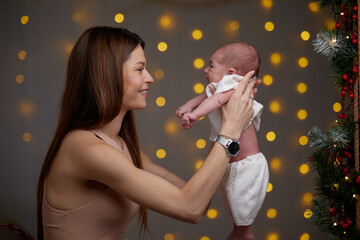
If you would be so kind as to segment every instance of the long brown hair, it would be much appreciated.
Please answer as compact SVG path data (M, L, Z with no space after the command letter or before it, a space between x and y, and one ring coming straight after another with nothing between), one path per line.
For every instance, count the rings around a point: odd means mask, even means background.
M108 123L118 115L121 109L123 93L123 65L133 50L139 45L144 49L145 43L138 35L123 28L101 27L93 27L84 32L76 43L70 55L67 68L67 79L64 93L62 98L60 115L58 125L43 164L38 182L37 203L38 240L43 240L42 209L42 203L44 191L44 183L48 175L55 157L66 134L75 129L92 129L100 127ZM139 168L143 168L140 157L140 153L137 135L132 111L128 111L124 117L121 130L118 135L122 137L126 143L135 166ZM147 213L145 208L141 207L139 220L141 225L140 232L148 230L147 221Z

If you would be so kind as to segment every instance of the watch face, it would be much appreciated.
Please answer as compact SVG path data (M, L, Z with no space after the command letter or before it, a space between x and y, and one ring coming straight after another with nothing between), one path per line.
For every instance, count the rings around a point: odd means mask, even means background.
M235 155L238 153L239 149L239 144L236 142L231 142L228 147L228 150L230 154Z

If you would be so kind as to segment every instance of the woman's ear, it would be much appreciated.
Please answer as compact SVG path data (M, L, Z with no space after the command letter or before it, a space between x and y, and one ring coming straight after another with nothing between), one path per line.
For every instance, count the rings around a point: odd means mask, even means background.
M228 75L235 74L237 73L235 68L230 68L228 71Z

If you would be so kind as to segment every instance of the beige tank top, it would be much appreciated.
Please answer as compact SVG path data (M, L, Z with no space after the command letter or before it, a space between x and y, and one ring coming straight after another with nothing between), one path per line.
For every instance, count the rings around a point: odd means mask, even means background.
M49 205L46 199L46 195L44 190L42 206L43 225L44 237L45 240L63 240L67 239L76 240L120 240L128 224L138 211L139 205L133 202L109 188L107 188L93 200L75 209L69 210L59 210ZM123 141L123 148L110 138L99 130L92 130L96 136L125 154L131 162L130 155L125 143Z

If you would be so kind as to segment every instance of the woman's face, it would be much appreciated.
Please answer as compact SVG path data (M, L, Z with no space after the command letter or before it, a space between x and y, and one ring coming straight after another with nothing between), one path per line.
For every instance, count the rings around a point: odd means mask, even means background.
M143 49L139 44L135 49L130 55L127 61L124 63L123 68L124 90L122 102L122 109L126 111L128 110L141 109L146 106L146 101L148 89L149 84L153 82L153 79L149 73L146 69L146 61Z

